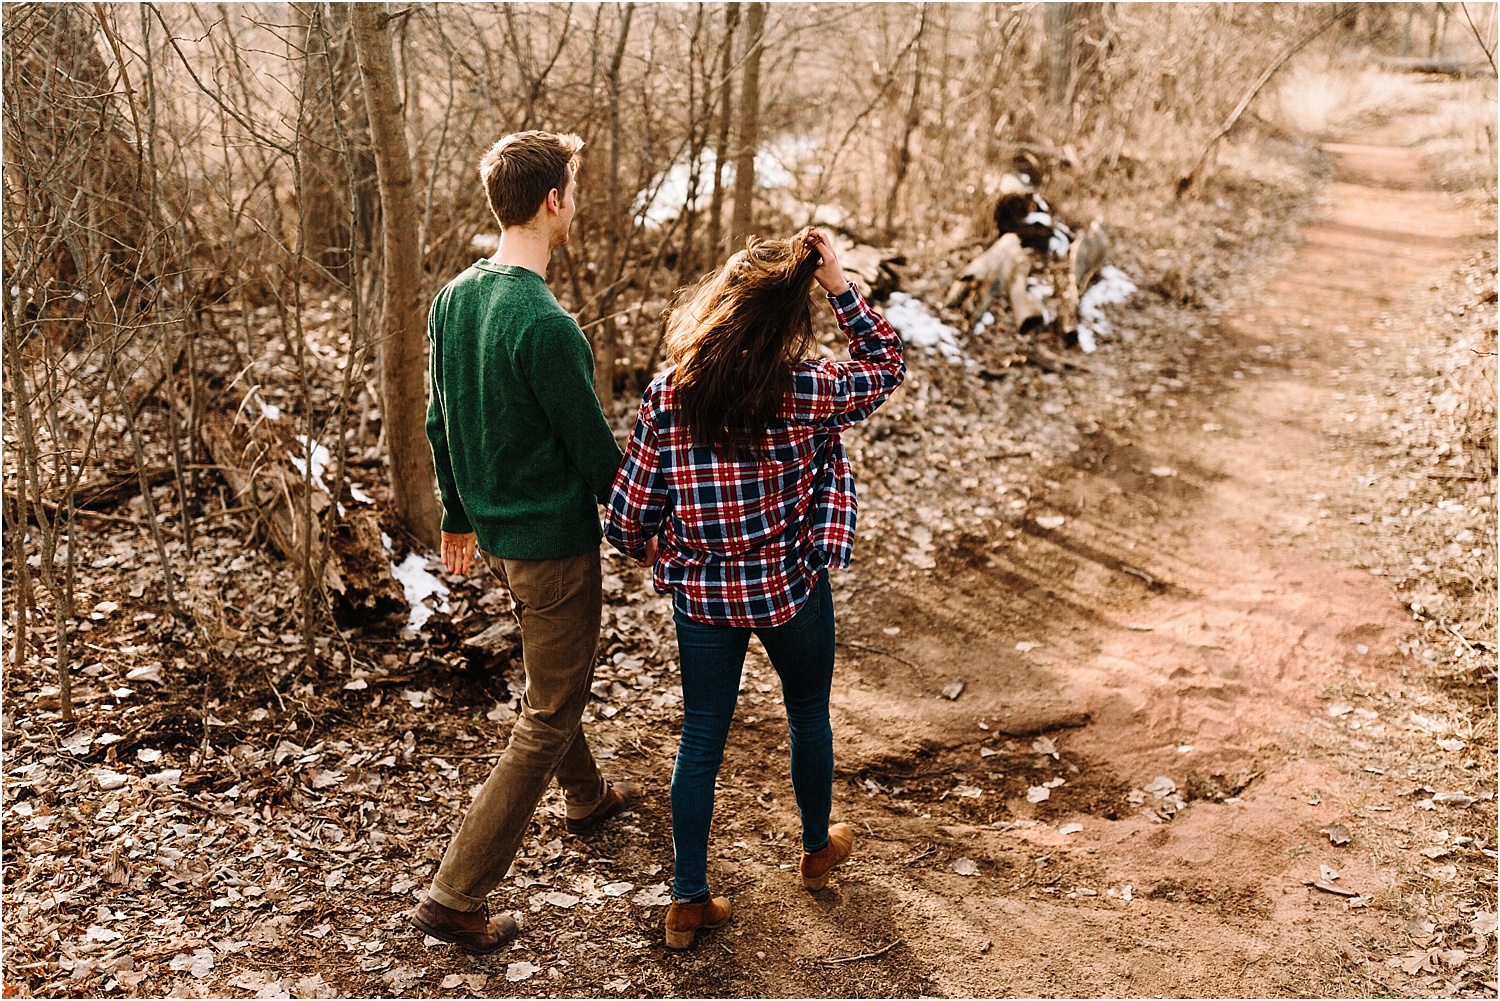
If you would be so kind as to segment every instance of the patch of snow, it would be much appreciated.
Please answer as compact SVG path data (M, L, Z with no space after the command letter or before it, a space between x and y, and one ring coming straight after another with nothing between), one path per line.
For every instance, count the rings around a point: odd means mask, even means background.
M957 340L959 333L957 329L944 323L931 313L925 303L905 293L892 292L883 311L887 320L897 331L905 342L918 346L929 352L937 351L952 362L959 362L962 353Z
M1028 225L1043 225L1050 228L1053 224L1050 214L1044 211L1035 211L1030 213L1024 218L1023 222Z
M426 558L416 552L410 552L400 564L391 563L392 576L401 584L410 608L410 613L407 625L412 630L420 630L434 610L425 603L427 598L436 595L441 598L436 610L446 612L450 608L446 597L450 590L425 568ZM383 535L382 539L389 549L389 538Z
M311 449L312 479L315 483L325 494L329 492L324 480L324 475L331 459L331 455L328 449L320 443L314 443ZM307 458L291 455L289 460L302 476L307 476ZM299 435L298 440L302 445L305 452L308 448L308 437Z
M1085 353L1091 353L1097 349L1096 335L1109 334L1111 327L1103 312L1104 306L1122 303L1138 289L1125 273L1115 266L1107 265L1099 273L1097 280L1083 295L1079 304L1079 346Z
M777 138L758 151L755 157L755 175L758 188L774 190L796 187L796 172L817 148L816 141L806 136L786 135ZM692 166L691 159L683 158L655 178L651 186L639 193L631 211L643 215L647 223L658 226L668 223L686 207ZM704 149L698 159L699 185L693 207L701 212L707 208L711 199L716 158L713 149ZM733 186L734 164L726 161L723 168L723 187ZM809 169L818 170L817 164L811 164Z
M352 498L357 502L364 504L374 504L374 499L351 481L349 487Z
M1060 227L1055 230L1049 240L1048 247L1049 251L1053 256L1061 258L1067 256L1071 246L1071 242L1067 233Z

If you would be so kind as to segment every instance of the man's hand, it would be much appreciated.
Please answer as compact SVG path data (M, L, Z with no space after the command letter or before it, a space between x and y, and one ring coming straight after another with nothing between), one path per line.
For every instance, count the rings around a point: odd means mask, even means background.
M657 538L653 536L645 541L645 555L640 565L646 567L651 567L655 564L658 554L658 543Z
M449 573L462 575L466 575L470 569L477 542L475 533L454 534L443 531L441 539L441 557Z
M818 253L822 261L813 276L826 293L837 295L845 292L849 286L838 262L836 250L827 234L819 230L810 228L803 233L802 238L806 246Z

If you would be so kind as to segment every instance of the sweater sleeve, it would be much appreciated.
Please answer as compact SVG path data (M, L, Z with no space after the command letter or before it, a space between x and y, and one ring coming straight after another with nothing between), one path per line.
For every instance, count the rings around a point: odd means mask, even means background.
M429 402L426 417L425 428L432 450L443 509L441 530L453 534L468 534L474 530L462 505L455 479L447 435L445 394L442 381L441 338L439 334L440 316L443 311L444 300L441 294L433 303L428 320L429 354Z
M565 316L546 319L531 328L517 346L516 361L555 433L562 442L570 460L600 504L605 502L623 455L593 391L593 357L588 343L577 323Z

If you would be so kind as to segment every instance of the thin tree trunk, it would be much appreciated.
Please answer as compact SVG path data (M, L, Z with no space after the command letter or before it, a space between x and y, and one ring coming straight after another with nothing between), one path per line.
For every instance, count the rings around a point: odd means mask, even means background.
M394 67L382 4L361 3L352 5L354 39L374 145L382 216L383 326L377 351L381 382L383 428L390 459L391 491L397 517L414 538L426 546L436 546L442 509L436 494L434 464L425 430L427 348L423 305L422 271L417 241L418 223L411 166L396 88Z
M729 3L726 8L724 34L720 51L719 85L721 92L720 107L714 151L715 155L714 172L708 224L708 246L711 254L717 259L725 254L722 235L723 173L728 150L733 108L732 70L733 62L733 42L741 14L741 3Z
M746 24L746 42L740 103L739 130L735 159L734 205L731 227L731 245L738 248L750 233L755 187L755 157L759 144L759 77L767 5L763 2L753 2L749 4Z
M634 10L634 2L621 6L621 21L616 44L606 77L609 100L609 150L610 166L606 180L606 192L609 216L607 233L608 249L604 279L610 283L597 305L598 317L604 317L611 312L623 270L625 209L620 188L620 162L622 125L620 102L620 77ZM619 344L618 330L611 322L597 324L598 333L593 340L595 393L602 408L609 414L614 401L614 383Z
M905 114L902 138L896 152L896 160L891 187L886 200L884 227L884 238L888 243L894 239L894 219L900 191L909 170L911 159L910 145L912 135L920 122L921 108L920 100L923 70L923 54L922 41L927 22L927 6L924 2L919 9L919 20L912 49L912 77L911 90Z

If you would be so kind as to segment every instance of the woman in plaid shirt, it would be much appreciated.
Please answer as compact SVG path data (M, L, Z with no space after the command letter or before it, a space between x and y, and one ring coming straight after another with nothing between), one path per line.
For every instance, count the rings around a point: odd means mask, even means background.
M665 337L672 365L648 386L629 447L609 497L605 533L613 545L639 562L652 564L655 589L673 595L684 701L683 731L672 781L675 901L666 915L666 945L685 949L698 929L722 926L731 916L727 898L710 896L705 869L715 783L735 705L749 635L758 635L780 677L790 730L791 776L802 823L802 875L806 888L818 890L853 848L848 824L829 825L834 757L828 707L834 657L834 619L827 569L848 567L854 537L856 508L853 474L839 434L873 412L905 378L899 337L844 276L830 240L810 229L788 241L751 241L674 310ZM814 343L810 294L814 281L823 288L849 344L849 362L805 358Z

